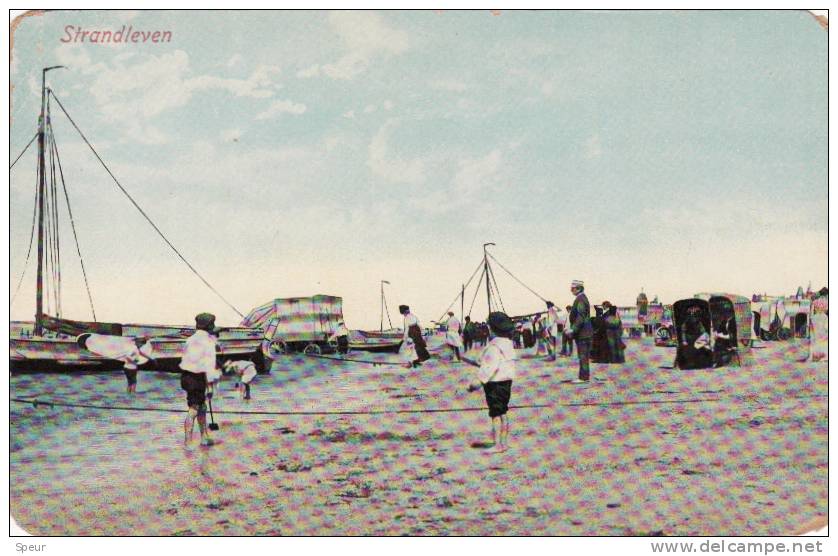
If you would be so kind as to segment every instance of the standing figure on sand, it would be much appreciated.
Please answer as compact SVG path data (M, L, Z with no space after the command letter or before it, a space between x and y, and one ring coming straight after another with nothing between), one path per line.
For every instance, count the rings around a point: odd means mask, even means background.
M475 338L476 332L476 326L471 320L470 316L465 316L465 323L463 329L464 353L470 350L473 346Z
M459 320L455 317L453 312L449 310L448 315L449 317L446 322L447 328L445 342L452 350L455 358L457 362L461 362L461 355L460 353L464 348L460 332L461 325Z
M339 321L333 334L328 339L329 342L336 341L338 355L347 355L349 351L349 336L350 332L343 321Z
M605 331L608 354L608 363L625 363L625 359L624 350L625 346L622 339L623 331L622 323L617 311L617 307L613 305L608 301L603 301L602 306L603 311L602 318Z
M823 287L811 304L810 335L810 357L812 361L824 361L828 360L828 287Z
M562 339L562 345L561 356L572 356L573 352L573 343L572 338L569 332L571 328L570 323L570 317L571 305L566 305L566 313L563 320Z
M578 384L590 383L590 356L593 333L590 311L590 303L584 292L584 282L580 280L573 280L569 289L575 296L569 315L571 325L568 333L568 337L575 340L576 344L579 363L579 376L571 382Z
M552 301L546 301L547 311L544 323L544 328L546 337L548 357L553 361L556 361L557 344L559 320L559 313Z
M181 387L186 393L188 409L188 413L184 423L184 442L188 447L193 437L195 421L197 420L200 432L202 446L210 446L214 444L208 433L206 418L206 405L207 375L212 375L216 368L216 355L215 316L209 313L200 313L195 317L196 325L196 332L186 340L183 356L180 363L181 377Z
M495 453L505 452L508 448L509 423L507 417L508 408L511 397L511 388L516 372L516 354L511 338L516 324L503 312L494 312L489 315L488 324L492 338L481 353L479 365L469 360L467 362L479 367L477 374L477 380L468 385L468 391L472 392L481 388L484 392L491 420Z
M399 305L399 311L404 317L404 333L403 342L412 342L416 353L416 359L411 363L415 368L431 358L427 348L426 343L422 335L419 319L410 312L409 306L405 305Z

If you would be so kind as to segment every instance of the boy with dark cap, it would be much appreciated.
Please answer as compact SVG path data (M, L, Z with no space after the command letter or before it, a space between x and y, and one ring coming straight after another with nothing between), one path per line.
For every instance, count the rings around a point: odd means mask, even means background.
M479 365L471 360L465 361L479 367L477 374L477 380L469 385L468 390L473 391L483 388L492 424L495 453L505 452L508 448L508 438L509 426L507 418L508 406L511 396L511 386L516 374L515 349L511 339L515 326L513 321L503 312L494 312L489 315L488 324L492 338L481 353Z
M216 337L215 316L209 313L200 313L195 317L196 325L196 332L186 340L183 354L180 365L181 372L181 386L187 395L188 414L184 422L185 444L188 445L192 439L196 419L201 433L201 446L210 446L214 444L213 440L209 437L206 420L206 405L207 375L215 373L216 365L216 349L217 341Z

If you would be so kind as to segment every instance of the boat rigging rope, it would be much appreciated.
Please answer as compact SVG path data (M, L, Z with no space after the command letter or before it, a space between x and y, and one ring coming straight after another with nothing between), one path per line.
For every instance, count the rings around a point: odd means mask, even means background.
M371 364L375 366L398 366L403 367L407 364L405 362L383 361L363 360L355 359L339 358L315 354L300 353L299 355L306 357L329 360L337 362Z
M480 274L480 278L475 289L475 293L472 300L468 313L469 317L471 315L474 304L476 300L477 294L479 293L482 282L485 275L485 269L484 272ZM481 261L481 267L483 264Z
M21 286L27 269L33 243L37 210L38 202L37 204L38 190L38 178L36 174L35 199L33 203L32 223L31 224L29 244L27 251L26 257L21 275L14 293L11 298L10 305L13 304Z
M60 318L62 313L61 294L61 284L60 227L60 222L58 208L57 182L55 169L56 168L52 146L54 139L51 135L46 134L47 128L45 123L46 144L49 154L49 189L50 197L48 197L50 202L49 207L52 229L52 237L53 263L52 267L53 275L53 292L56 312L56 316ZM46 122L50 122L50 103L47 99L46 116Z
M382 296L383 305L388 318L388 322L390 329L393 329L393 327L389 311L389 308L386 300L386 296Z
M462 296L462 292L469 286L474 277L480 269L483 264L482 259L469 279L463 287L460 293L456 296L452 302L448 307L443 314L438 320L440 323L445 316L451 309L458 299Z
M57 217L57 212L54 207L55 201L54 176L54 164L49 165L49 174L45 177L44 200L44 209L46 214L45 223L45 244L47 251L47 257L45 257L45 266L49 268L47 274L51 275L52 299L55 305L51 307L49 294L50 288L46 288L46 297L47 312L51 312L50 308L54 309L56 316L60 317L61 313L60 306L60 262L59 231ZM50 141L48 135L44 142ZM51 148L47 151L51 154Z
M547 300L539 294L530 288L515 276L505 267L490 253L487 255L492 258L492 260L496 263L514 279L520 284L537 297L546 303Z
M54 131L50 121L48 125L51 140L52 148L55 154L55 159L57 162L62 188L63 190L75 243L88 296L93 319L94 323L97 320L94 307L91 290L89 284L76 230L68 193L56 141L54 137Z
M497 294L496 295L500 303L500 307L505 313L507 309L505 309L497 282L493 271L490 265L487 268L490 275L491 279L494 284L493 294Z
M18 161L33 143L38 136L38 135L37 131L36 133L26 146L24 148L18 156L11 164L9 168L10 171L15 165Z
M48 93L57 103L65 115L117 186L163 240L192 272L214 293L230 308L243 319L244 315L234 306L204 278L170 241L122 185L118 180L66 110L63 105L52 90L48 89Z

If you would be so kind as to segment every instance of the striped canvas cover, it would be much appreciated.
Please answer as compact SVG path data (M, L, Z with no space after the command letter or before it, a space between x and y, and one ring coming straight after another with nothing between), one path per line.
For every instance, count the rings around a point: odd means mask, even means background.
M242 326L262 328L269 339L281 339L287 342L305 341L310 342L323 342L333 333L339 321L343 320L342 309L342 298L328 295L317 295L309 297L279 298L253 309L242 322Z

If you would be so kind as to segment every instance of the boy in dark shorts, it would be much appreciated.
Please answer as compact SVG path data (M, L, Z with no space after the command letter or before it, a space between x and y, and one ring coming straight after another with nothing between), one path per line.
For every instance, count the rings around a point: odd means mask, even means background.
M181 386L187 395L188 414L184 423L185 445L189 445L192 439L195 421L197 420L201 436L201 446L211 446L215 442L209 437L206 420L206 406L207 374L215 373L216 365L216 337L215 316L209 313L202 313L196 316L196 332L187 339L180 365L181 372Z
M492 338L481 353L477 380L469 384L468 391L474 391L483 388L492 424L495 453L505 452L508 448L508 438L509 426L507 418L508 407L511 396L511 386L516 373L515 350L511 338L515 327L514 323L504 312L494 312L489 315L488 323Z

